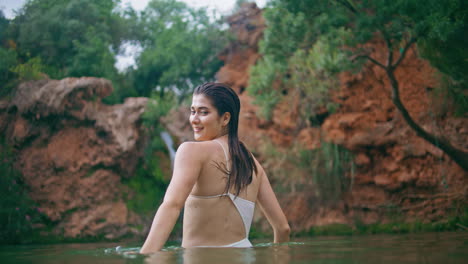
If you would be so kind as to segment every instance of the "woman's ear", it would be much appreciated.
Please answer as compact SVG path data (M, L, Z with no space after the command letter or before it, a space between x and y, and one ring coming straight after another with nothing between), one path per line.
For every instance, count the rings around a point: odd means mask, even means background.
M222 119L223 125L223 126L227 126L230 120L231 116L232 115L228 112L225 112L223 115Z

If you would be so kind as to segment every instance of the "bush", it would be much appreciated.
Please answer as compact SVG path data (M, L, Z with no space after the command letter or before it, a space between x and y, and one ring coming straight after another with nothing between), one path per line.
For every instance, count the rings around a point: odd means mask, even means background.
M13 244L27 242L32 238L33 224L41 224L42 218L41 209L32 200L29 196L27 186L24 182L20 173L13 168L14 159L13 150L7 144L5 138L0 138L0 195L0 224L2 228L0 230L0 244Z
M17 53L11 49L7 49L0 47L0 58L2 58L2 63L0 63L0 83L2 83L0 90L0 98L9 95L14 87L16 86L17 82L17 76L12 70L18 65L17 58Z
M318 196L324 203L333 203L341 199L341 194L351 189L355 167L353 160L353 154L341 146L332 143L322 142L320 148L313 150L306 150L304 149L299 152L298 166L304 167L311 176L316 187Z
M12 72L17 74L19 80L22 81L37 80L42 78L43 76L42 71L44 67L40 58L41 57L34 57L29 60L23 64L19 64L15 66L11 69Z
M325 36L319 37L310 49L297 49L286 59L276 59L274 54L267 54L255 65L251 68L250 75L250 80L248 90L250 94L254 96L256 104L260 105L261 109L260 115L264 118L270 121L272 115L272 111L281 100L288 100L292 98L298 98L299 111L301 119L306 120L315 115L316 111L323 106L330 110L337 109L336 104L331 101L330 94L331 90L339 88L340 84L336 74L344 70L351 68L348 58L348 54L340 48L345 44L341 41L349 32L343 29L339 29L333 37Z

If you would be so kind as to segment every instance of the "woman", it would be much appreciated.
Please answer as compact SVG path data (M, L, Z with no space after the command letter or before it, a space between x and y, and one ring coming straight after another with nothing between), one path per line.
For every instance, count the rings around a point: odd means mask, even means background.
M148 236L139 253L150 253L160 250L166 241L180 213L180 209L184 206L183 233L182 247L252 247L248 235L253 216L254 205L258 204L273 227L275 243L285 242L289 241L289 226L286 218L280 206L263 169L253 156L238 139L238 129L240 102L236 93L227 85L219 83L206 83L197 87L194 92L191 109L190 120L196 142L186 142L180 145L177 152L174 165L174 172L163 201L155 216Z

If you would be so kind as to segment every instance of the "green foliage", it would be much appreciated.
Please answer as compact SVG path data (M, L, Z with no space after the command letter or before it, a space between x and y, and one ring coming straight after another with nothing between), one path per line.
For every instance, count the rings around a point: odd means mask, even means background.
M288 59L304 42L308 42L308 33L306 19L306 15L303 13L299 13L295 14L289 11L281 5L275 6L277 7L265 10L263 14L266 20L267 28L264 32L264 38L259 43L260 53L273 56L274 60L284 64Z
M17 65L11 68L11 72L15 73L20 81L37 80L42 78L42 71L44 67L42 64L40 57L36 57L27 61L26 63Z
M432 100L434 104L432 109L437 117L443 117L449 112L453 112L455 116L459 117L463 117L468 111L468 102L467 83L464 81L456 81L452 78L446 74L442 74L439 79L440 83L440 86L434 88L432 95Z
M122 182L134 191L134 195L126 199L128 207L135 212L144 215L148 215L153 214L161 202L167 187L167 182L163 179L163 175L156 157L152 157L152 159L146 162L143 166L139 166L134 176Z
M10 49L0 48L0 57L2 58L2 62L0 65L0 70L2 81L7 80L8 78L8 74L11 68L15 66L17 61L17 55L15 51Z
M390 49L402 51L405 44L414 38L422 49L424 56L442 72L450 76L460 87L450 86L451 93L456 98L462 97L461 103L466 101L467 56L465 48L468 44L465 35L468 18L468 10L466 1L458 0L441 1L435 0L397 0L393 1L381 0L366 0L362 1L344 0L311 0L307 1L287 0L272 0L264 13L267 25L263 39L260 44L260 52L264 57L252 68L249 89L268 116L275 104L287 96L277 91L279 87L290 92L291 87L300 88L300 98L309 98L314 101L307 100L303 103L315 103L326 98L327 91L336 85L337 79L332 73L352 69L359 69L359 64L351 65L350 50L356 55L370 54L360 45L376 37L385 40ZM336 57L340 62L333 64L337 67L321 67L320 64L330 57ZM395 63L400 54L395 51L392 63ZM270 95L281 97L273 101ZM313 111L313 109L306 109L304 113ZM387 61L380 61L385 66ZM355 63L362 63L360 59ZM287 69L282 65L288 65Z
M19 243L27 241L31 238L33 228L33 224L40 223L42 218L40 210L34 202L29 197L27 186L23 181L22 176L13 168L13 151L6 143L3 136L0 143L0 195L0 224L2 227L0 230L0 244L10 244Z
M196 85L213 79L214 73L221 67L221 62L216 56L226 44L227 36L220 28L220 24L210 22L205 10L197 10L189 8L183 3L172 0L152 0L141 14L138 24L142 31L139 41L144 48L136 62L137 69L130 74L138 94L148 96L155 90L159 91L159 96L163 98L167 91L176 91L180 101L190 93Z
M155 133L159 133L162 128L160 125L160 118L166 116L173 108L176 104L176 95L173 93L168 93L164 99L160 98L154 92L147 105L144 113L142 117L144 126L150 129Z
M112 78L111 74L103 74L102 69L113 69L114 67L113 53L109 48L118 44L120 35L115 36L110 30L112 24L121 24L115 22L120 18L113 11L118 1L112 0L99 1L83 0L68 0L64 1L48 0L30 0L24 6L17 17L11 23L11 35L17 42L20 56L23 57L28 54L32 57L40 57L44 64L48 66L45 73L54 78L62 78L68 76L83 76L83 75Z
M340 84L336 74L348 67L349 61L345 52L339 48L341 39L348 35L348 32L342 29L337 32L336 38L319 38L309 50L298 49L289 59L289 69L290 79L285 84L294 89L298 94L300 99L299 103L301 118L308 119L315 110L324 105L330 110L334 109L334 105L330 98L330 91L338 88Z
M327 204L333 204L341 199L341 195L352 187L355 168L353 155L349 151L342 147L333 143L321 142L320 148L312 149L305 149L302 145L297 142L293 143L291 147L287 149L283 149L276 147L267 139L263 139L261 152L266 160L264 165L268 168L269 177L280 180L282 185L275 185L275 192L290 194L296 192L303 192L311 198L313 197L314 203Z
M7 49L0 47L0 58L2 58L2 63L0 63L0 83L2 83L0 90L0 98L9 95L15 86L17 82L17 77L15 73L10 69L14 69L18 63L17 59L17 55L15 51L11 49Z
M112 66L116 63L113 53L109 52L109 43L105 41L106 37L104 34L91 27L85 34L83 42L75 41L74 46L75 44L76 54L70 66L69 75L74 76L90 76L105 77L112 80L116 80L117 70Z
M274 88L274 83L285 70L285 68L283 64L275 62L272 56L264 56L255 66L251 67L249 76L251 80L249 85L248 90L250 94L254 95L255 101L256 104L261 106L260 116L270 121L272 115L272 111L278 102L280 98L280 93Z
M205 9L190 9L186 4L173 0L152 0L145 10L139 13L129 7L122 9L117 5L121 2L117 0L94 1L90 0L28 0L17 16L11 21L0 15L0 53L8 58L0 68L0 78L8 79L8 89L2 87L2 94L7 94L18 82L18 78L29 79L36 79L41 72L54 79L87 76L103 77L112 80L115 89L113 95L103 101L107 103L119 103L129 96L150 96L153 91L159 91L159 96L163 97L167 91L176 92L180 102L189 94L196 85L214 79L214 74L222 64L217 55L225 46L228 37L220 22L211 22ZM142 51L136 60L135 68L129 68L123 73L119 73L114 66L116 62L115 55L130 43L135 47L141 47Z
M254 96L256 104L260 106L260 116L270 121L272 115L272 111L281 98L281 94L278 87L286 74L288 67L288 58L293 54L297 47L304 37L305 30L304 17L303 15L296 16L281 7L267 9L263 14L266 20L267 24L263 39L259 42L260 53L265 54L254 66L250 68L248 92ZM276 30L269 30L274 28Z
M8 28L9 22L9 21L5 16L2 9L1 11L0 9L0 40L2 43L5 39L5 33L7 26Z
M312 178L317 190L318 198L319 196L324 203L333 203L341 199L341 194L347 191L351 188L355 168L352 155L349 151L342 147L333 143L329 143L322 141L320 148L313 150L309 150L303 149L299 151L299 157L295 160L298 166L304 168Z
M283 46L277 47L278 43L274 42L270 43L267 37L261 42L260 49L266 54L250 71L251 80L248 88L249 92L254 95L256 103L260 105L262 117L269 119L276 104L283 98L289 98L293 95L300 99L298 103L301 116L305 121L314 115L315 110L324 105L331 109L335 108L330 99L330 90L340 87L336 74L351 67L348 59L348 54L340 48L345 44L343 40L351 33L343 28L336 29L334 36L326 35L318 37L309 48L300 48L305 33L299 34L304 28L300 27L304 21L304 16L300 14L296 22L290 13L283 18L271 15L267 12L266 17L281 19L282 23L274 20L273 25L283 27L270 33L272 38L278 38L278 36L291 34L294 36L282 42ZM286 86L288 90L286 93L280 93L277 86ZM285 27L292 24L292 28ZM268 28L264 34L268 35Z
M318 236L337 235L342 236L355 234L355 232L351 226L343 224L331 224L329 225L312 227L307 233L308 236Z
M152 96L151 101L147 105L145 112L142 117L143 121L143 125L146 127L150 137L150 141L144 150L145 154L145 163L149 164L151 169L151 162L153 162L153 156L155 152L164 152L168 156L167 148L164 142L161 137L161 132L164 131L164 127L161 125L160 118L166 116L173 108L176 104L176 96L172 94L168 94L164 100L155 95ZM156 172L152 174L157 178L159 174Z
M161 202L168 184L167 177L161 169L161 162L160 157L156 153L163 153L168 156L166 147L160 136L160 132L164 129L160 124L159 119L167 114L175 104L175 96L169 93L164 100L158 98L154 95L149 102L142 117L144 126L149 136L149 144L146 145L143 158L134 176L123 182L134 191L134 196L128 197L127 202L129 208L140 214L147 215L154 213L154 212Z
M468 47L468 38L465 36L468 31L468 3L465 1L460 2L454 1L449 1L447 6L443 7L447 15L445 17L435 16L431 16L432 22L436 28L435 33L419 42L418 46L421 56L429 60L433 66L443 73L441 85L438 90L438 94L444 96L447 100L446 102L454 107L455 115L462 116L468 112L468 95L467 91L468 83L468 50L464 47Z

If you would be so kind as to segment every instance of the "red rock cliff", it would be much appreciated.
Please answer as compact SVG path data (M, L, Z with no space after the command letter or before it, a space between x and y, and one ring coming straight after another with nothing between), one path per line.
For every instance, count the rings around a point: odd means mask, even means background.
M422 220L427 221L441 221L454 210L453 205L466 204L468 192L467 185L468 175L437 148L415 135L403 119L391 101L389 84L384 72L371 64L365 65L359 74L342 73L340 77L340 87L332 96L341 107L333 114L324 112L325 120L319 127L303 127L298 115L296 98L290 97L280 102L274 111L272 121L266 121L259 118L252 98L245 90L249 81L249 68L259 59L258 44L266 25L260 11L255 4L245 4L239 12L228 19L231 30L237 37L220 56L226 62L217 75L218 81L231 85L239 94L242 105L239 130L242 139L262 162L277 193L294 231L305 230L313 226L334 223L352 224L356 219L365 223L388 222L392 214L388 208L397 208L402 221ZM418 57L417 50L413 47L395 74L400 83L403 102L417 122L431 132L444 134L458 147L468 150L468 119L451 117L449 113L443 118L435 113L434 106L438 104L431 95L432 88L438 85L434 70L428 62ZM314 149L320 146L321 139L344 147L353 153L356 171L352 177L353 184L350 190L342 194L338 203L330 204L316 199L317 187L307 172L282 159L266 159L268 148L264 145L270 141L276 149L288 155L294 150L293 146L298 144L308 149ZM182 141L190 137L190 129L184 114L180 110L172 115L170 121L166 120L168 129ZM374 51L373 58L385 58L384 44L376 41L368 44ZM284 174L278 175L280 168Z
M16 151L17 157L16 167L22 174L26 183L30 187L30 197L36 201L45 215L52 221L57 223L54 232L68 237L105 235L108 239L136 231L129 229L129 224L137 224L140 218L129 211L123 199L124 195L130 193L121 182L121 177L129 177L134 170L141 152L143 138L139 120L147 102L147 98L128 98L124 104L111 106L102 104L100 99L112 93L111 83L105 79L91 78L68 78L61 80L43 80L21 84L11 102L2 102L0 110L0 128Z

